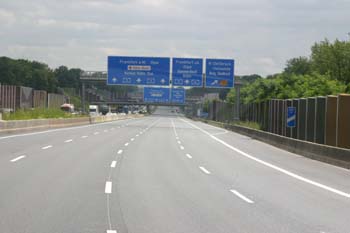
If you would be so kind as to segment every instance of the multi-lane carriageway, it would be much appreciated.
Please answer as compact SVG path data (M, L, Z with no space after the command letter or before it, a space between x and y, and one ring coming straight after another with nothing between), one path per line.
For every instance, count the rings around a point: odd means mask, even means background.
M94 233L98 232L119 233L194 233L270 232L311 233L333 233L350 232L350 171L299 156L232 132L187 119L182 116L172 115L170 110L159 106L157 114L148 117L73 128L68 128L20 135L0 136L0 232L7 233Z

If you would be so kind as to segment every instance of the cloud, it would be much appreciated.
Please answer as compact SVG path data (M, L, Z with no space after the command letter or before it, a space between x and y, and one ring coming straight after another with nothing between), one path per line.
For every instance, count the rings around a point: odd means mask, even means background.
M236 73L241 74L256 73L266 75L282 71L287 59L298 56L307 56L313 43L325 38L334 39L347 39L350 3L346 0L297 0L290 2L275 0L247 0L243 1L233 0L114 0L64 0L56 1L38 0L28 1L13 0L0 2L0 54L16 58L36 59L47 63L53 67L64 65L71 67L80 67L87 70L106 70L106 56L111 55L199 57L232 58L236 59Z

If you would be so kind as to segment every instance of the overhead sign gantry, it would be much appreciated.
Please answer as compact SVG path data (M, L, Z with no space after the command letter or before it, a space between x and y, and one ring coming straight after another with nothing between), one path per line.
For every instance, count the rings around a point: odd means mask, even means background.
M108 63L107 85L131 85L144 86L144 102L185 103L185 89L176 87L194 87L217 88L232 88L234 85L234 59L212 59L190 58L147 57L110 56L108 56ZM147 86L153 86L149 89Z

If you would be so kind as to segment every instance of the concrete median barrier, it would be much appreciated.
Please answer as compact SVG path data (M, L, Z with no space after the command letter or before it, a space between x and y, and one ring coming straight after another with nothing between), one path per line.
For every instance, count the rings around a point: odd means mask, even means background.
M22 120L16 120L6 121L0 120L0 133L19 133L38 130L44 130L53 128L57 128L77 126L84 125L93 124L126 119L137 118L145 116L137 113L136 115L126 115L108 116L86 117L69 118L49 119L44 119Z

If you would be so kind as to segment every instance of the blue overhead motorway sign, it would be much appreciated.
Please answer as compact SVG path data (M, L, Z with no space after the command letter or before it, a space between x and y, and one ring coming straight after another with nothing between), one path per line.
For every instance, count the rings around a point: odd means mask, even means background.
M149 87L144 87L144 102L153 103L169 103L170 101L170 89L168 88Z
M173 88L171 91L171 102L173 103L184 104L185 102L185 89L183 88Z
M200 87L203 85L202 82L203 62L203 59L181 58L173 58L172 63L172 82L173 86L185 86Z
M108 56L108 72L107 85L146 85L167 86L169 85L170 75L170 58L152 57L138 57L116 56Z
M232 59L206 59L206 81L205 86L209 88L211 87L214 88L229 88L233 87L234 83L234 60Z

